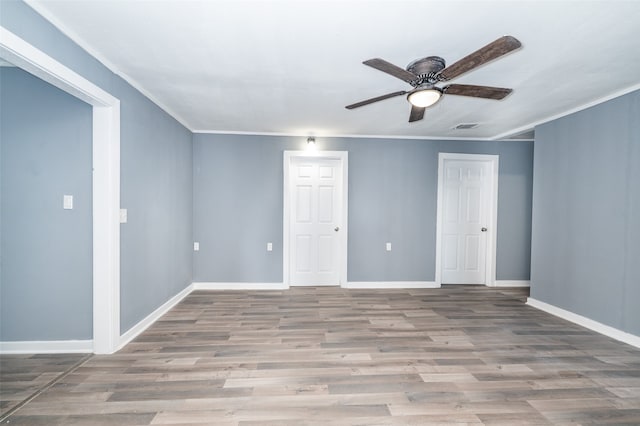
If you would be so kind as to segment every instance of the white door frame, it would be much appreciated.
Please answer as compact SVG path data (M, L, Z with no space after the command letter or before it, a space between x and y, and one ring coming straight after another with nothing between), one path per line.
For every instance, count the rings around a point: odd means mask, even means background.
M92 156L93 176L92 180L93 256L93 353L108 354L116 351L120 344L120 226L119 222L120 190L120 101L97 86L22 39L0 25L0 56L15 65L92 106L93 110Z
M444 182L444 161L449 160L478 161L487 162L490 168L489 177L491 180L490 184L489 217L488 223L485 274L485 286L495 286L496 276L496 250L498 195L498 178L499 156L495 155L449 153L440 152L438 159L437 213L436 234L436 245L435 282L437 286L442 286L442 225Z
M341 255L338 273L339 284L341 288L347 286L347 251L348 221L348 151L284 151L284 162L283 160L284 172L283 186L284 192L283 229L283 282L286 288L290 288L290 212L290 206L291 198L289 181L290 177L291 160L294 158L312 158L340 160L342 171L342 208L340 229L339 236L339 245Z

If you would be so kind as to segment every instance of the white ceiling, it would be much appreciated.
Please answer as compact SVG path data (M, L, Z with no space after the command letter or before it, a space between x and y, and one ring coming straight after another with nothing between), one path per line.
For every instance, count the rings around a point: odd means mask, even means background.
M134 85L192 131L310 135L361 135L440 138L500 138L531 129L534 125L624 93L640 88L640 1L418 1L328 0L202 1L27 0L30 5L107 66ZM522 41L522 48L458 78L451 82L514 88L514 92L504 100L497 101L449 95L426 112L424 120L408 124L410 106L403 95L350 111L343 106L386 93L410 89L409 84L361 63L377 56L404 68L410 62L423 56L442 56L450 64L503 35L511 35ZM453 130L459 123L480 123L475 129Z

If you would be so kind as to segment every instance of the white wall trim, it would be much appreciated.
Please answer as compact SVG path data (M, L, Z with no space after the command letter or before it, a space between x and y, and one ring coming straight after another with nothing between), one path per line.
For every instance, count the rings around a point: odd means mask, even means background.
M265 283L249 282L251 283L243 282L194 282L192 285L194 290L287 290L289 287L283 283Z
M362 282L349 281L344 287L350 289L415 289L422 288L426 289L431 288L440 288L440 286L433 281L384 281Z
M315 133L310 135L308 132L271 132L249 131L219 130L196 129L191 131L195 134L233 135L246 136L262 136L287 137L306 138L313 135L318 140L325 138L330 139L330 138L385 139L419 140L432 141L493 141L495 137L456 137L444 136L440 137L436 136L387 135L355 134L328 134Z
M308 151L284 151L283 160L283 197L284 201L283 210L283 282L287 289L290 285L290 278L289 274L290 270L290 202L290 169L292 158L309 158L336 159L341 161L343 175L342 178L342 203L341 232L339 233L342 256L338 274L339 284L343 287L347 282L348 223L348 151L332 151L310 150Z
M147 316L124 333L121 335L118 350L125 346L148 328L155 322L180 302L193 291L193 284L190 284L177 294L171 298Z
M0 354L43 354L66 353L93 353L93 340L61 340L59 341L27 341L5 342L0 342Z
M436 231L436 251L435 274L435 282L439 287L442 283L442 273L441 269L442 257L442 239L441 235L443 227L442 221L444 189L444 181L443 177L444 169L444 162L447 160L458 160L481 161L488 162L491 168L492 190L490 205L490 212L488 238L486 256L485 279L485 285L489 286L493 286L496 279L496 261L498 194L499 166L499 155L493 155L452 153L446 153L440 152L438 158L437 206Z
M493 287L530 287L530 281L528 280L496 280L493 285Z
M93 240L93 326L94 353L107 354L115 352L120 339L120 223L119 219L120 199L120 111L119 100L111 107L93 107L93 141L92 156L93 171L92 188Z
M640 89L640 84L635 84L628 87L608 94L602 97L578 106L544 118L527 124L503 133L497 135L492 138L494 140L499 140L514 134L517 134L524 131L535 128L535 127L561 118L589 108L609 101L633 92Z
M119 226L120 180L120 104L119 100L78 74L6 29L0 26L0 56L17 66L77 98L93 106L92 164L93 168L92 189L93 209L93 348L95 353L111 353L115 351L120 338L120 230Z
M91 105L104 106L112 106L118 100L94 84L19 37L4 27L0 26L0 57L49 83L54 86Z
M604 335L619 341L626 343L635 347L640 348L640 337L590 319L580 315L530 297L527 300L527 304L533 307L553 315L574 323Z

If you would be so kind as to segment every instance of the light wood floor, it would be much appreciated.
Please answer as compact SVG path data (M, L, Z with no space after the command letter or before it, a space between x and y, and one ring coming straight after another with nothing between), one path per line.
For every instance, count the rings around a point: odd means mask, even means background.
M194 292L119 353L68 362L74 369L1 422L14 425L137 425L160 424L263 425L328 425L533 424L640 424L640 351L524 305L525 291L462 286L428 290L348 290L337 288L296 288L286 291ZM2 386L11 381L11 371L3 371ZM20 363L7 363L4 356L3 367Z

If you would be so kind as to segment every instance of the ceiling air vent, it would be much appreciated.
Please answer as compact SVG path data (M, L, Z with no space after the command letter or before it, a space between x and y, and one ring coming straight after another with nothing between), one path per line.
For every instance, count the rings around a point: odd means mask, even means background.
M475 129L478 125L478 123L462 123L455 126L454 129L459 130Z

